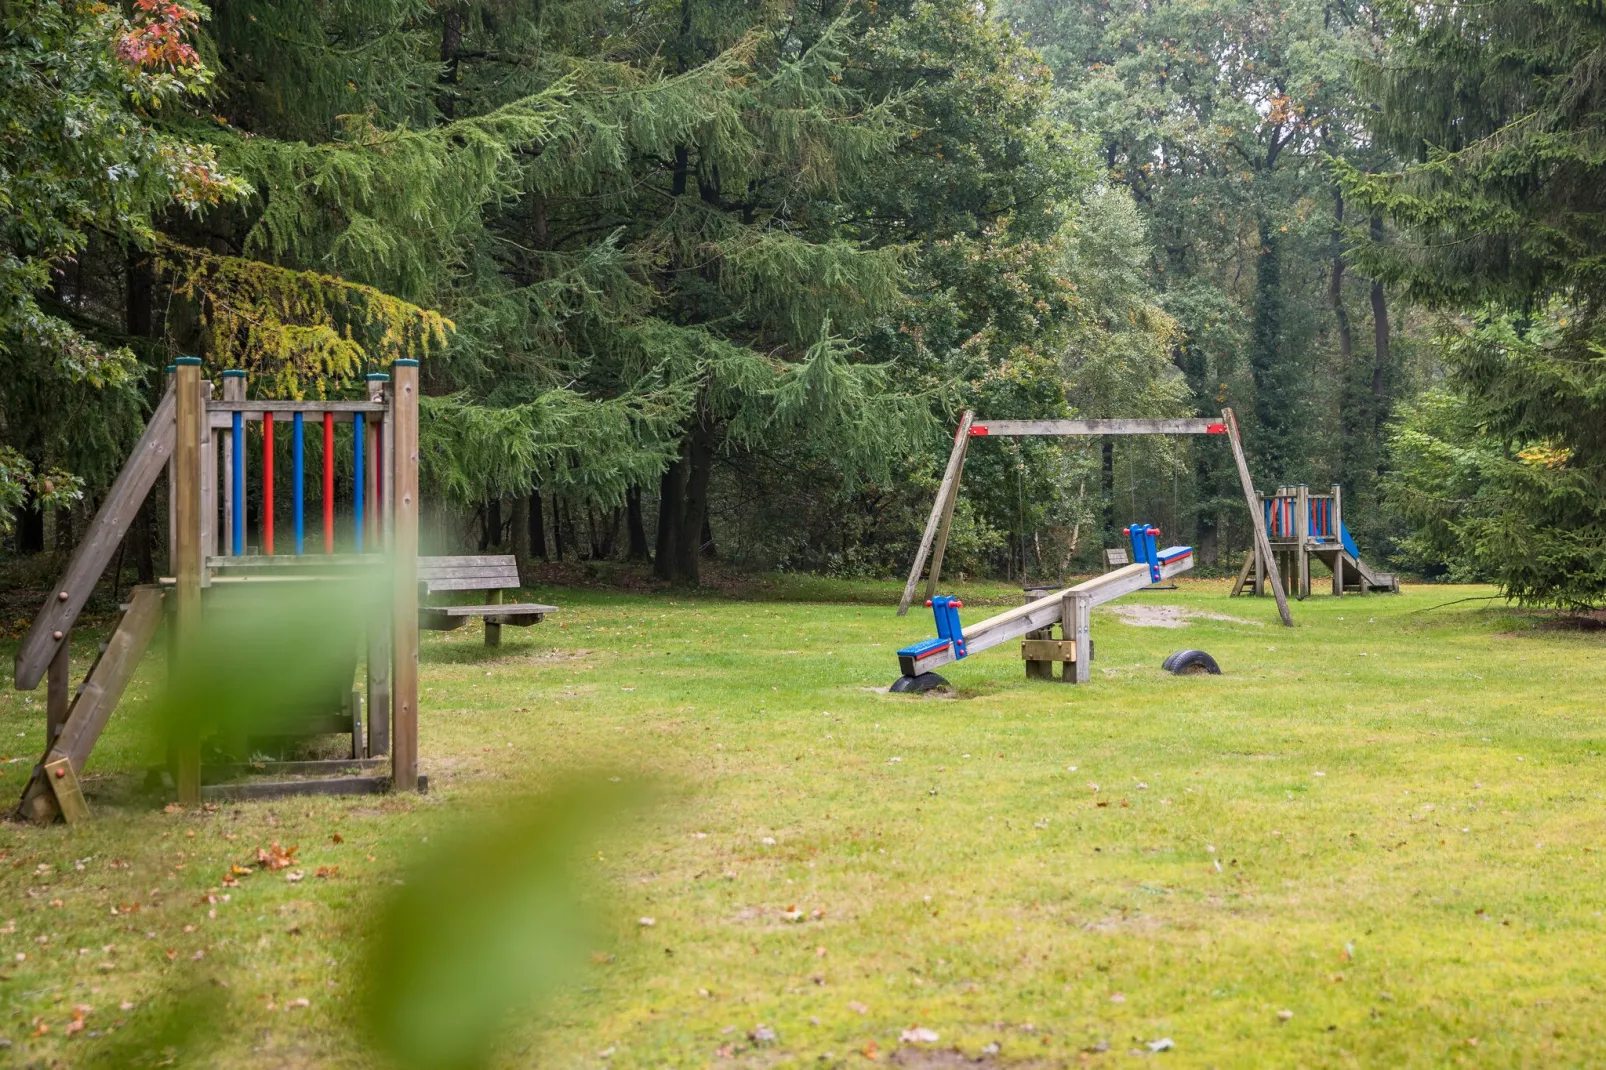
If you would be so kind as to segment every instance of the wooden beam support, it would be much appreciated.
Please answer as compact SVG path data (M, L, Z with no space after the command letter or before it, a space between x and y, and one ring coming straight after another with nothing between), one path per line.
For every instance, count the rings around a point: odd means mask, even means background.
M1093 603L1091 597L1084 593L1078 593L1073 591L1066 594L1063 616L1062 631L1075 646L1074 663L1066 665L1065 681L1079 684L1090 682L1092 653L1091 628L1091 610Z
M200 359L182 356L176 360L175 387L176 408L175 423L176 442L173 456L174 568L177 581L173 639L179 671L185 672L201 631L201 576L203 567L202 528L203 477L202 444L205 433ZM193 806L201 801L200 764L200 740L188 734L176 741L178 802Z
M897 612L900 617L906 614L913 600L926 559L945 514L951 515L952 504L949 498L957 493L959 479L974 419L973 412L966 410L962 416L943 478L938 490L933 509L923 533Z
M163 396L139 440L87 529L88 535L74 552L59 586L54 588L17 651L15 666L16 689L35 689L88 599L173 450L175 400L171 388Z
M77 824L88 820L91 814L78 777L69 759L62 757L47 763L43 766L44 777L54 796L57 806L68 824Z
M975 420L969 432L974 437L1144 435L1166 434L1226 434L1223 423L1201 418L1159 419L1140 419L1057 420Z
M416 359L395 361L392 372L393 412L386 422L392 435L394 514L389 528L393 559L391 636L392 640L392 777L396 791L409 792L418 789L418 610L417 561L419 518L419 418L418 413L419 371Z
M1282 623L1292 628L1292 621L1282 580L1270 547L1253 482L1247 464L1233 410L1227 407L1222 413L1223 422L1228 428L1228 437L1250 515L1255 537L1255 544L1263 560L1267 578L1271 584Z

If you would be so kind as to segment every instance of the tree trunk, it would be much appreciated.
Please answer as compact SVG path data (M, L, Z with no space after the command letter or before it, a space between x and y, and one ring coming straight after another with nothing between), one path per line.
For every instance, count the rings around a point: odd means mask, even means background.
M703 410L693 428L686 457L686 481L674 556L673 581L694 587L700 583L700 550L708 502L708 490L715 450L712 416Z
M69 507L58 507L54 511L55 529L54 536L55 550L59 553L70 553L75 545L74 533L73 510Z
M563 502L559 499L553 498L553 521L552 525L556 560L561 564L565 558L566 543L563 523L565 510Z
M532 565L529 542L529 509L526 497L521 496L512 500L511 537L512 549L520 576L521 584L527 584Z
M705 511L703 519L700 537L700 552L703 557L712 560L717 559L717 552L708 512Z
M1263 434L1264 445L1257 445L1255 452L1263 473L1283 482L1293 479L1299 474L1289 470L1290 454L1288 443L1294 420L1294 389L1283 351L1283 326L1285 297L1281 283L1281 238L1270 222L1263 219L1259 225L1260 250L1257 256L1250 363L1256 389L1255 412Z
M628 560L637 561L647 561L649 557L649 548L644 526L640 487L631 486L626 493L626 522L628 545Z
M1335 187L1333 194L1334 198L1335 222L1332 238L1332 263L1329 286L1329 300L1334 313L1338 336L1341 373L1347 378L1353 355L1353 343L1351 326L1343 296L1343 278L1345 269L1343 241L1344 203L1342 192Z
M532 487L529 497L528 514L528 528L530 540L530 550L532 558L538 555L543 561L548 560L548 556L542 498L540 491Z
M1370 386L1373 402L1373 437L1379 441L1388 416L1387 376L1390 360L1390 325L1385 292L1382 282L1374 279L1370 293L1374 328L1374 359ZM1383 217L1374 213L1369 226L1373 242L1382 242L1384 235Z
M667 466L660 478L660 500L657 525L654 572L660 579L671 580L675 578L675 562L679 552L679 537L684 509L687 457L689 453L689 437L681 445L681 456Z
M455 118L456 95L455 88L459 81L459 54L461 50L464 14L460 8L455 7L443 13L440 54L441 70L438 82L444 87L437 97L438 108L447 120Z

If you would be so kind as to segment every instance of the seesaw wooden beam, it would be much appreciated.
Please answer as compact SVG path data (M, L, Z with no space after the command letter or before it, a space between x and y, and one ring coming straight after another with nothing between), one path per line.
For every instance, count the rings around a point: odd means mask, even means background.
M1124 567L1038 599L964 628L963 633L968 656L1053 625L1063 619L1067 606L1082 603L1087 610L1146 587L1152 582L1148 564L1139 563ZM918 663L921 672L930 672L957 659L951 646L945 650L923 656ZM1162 580L1192 568L1192 554L1160 566Z

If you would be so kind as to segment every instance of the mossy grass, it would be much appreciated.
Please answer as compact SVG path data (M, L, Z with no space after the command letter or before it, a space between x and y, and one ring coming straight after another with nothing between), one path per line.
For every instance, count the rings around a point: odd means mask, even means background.
M1041 1065L1120 1060L1165 1037L1179 1065L1590 1065L1606 1042L1596 991L1606 960L1602 634L1515 612L1479 588L1409 587L1401 596L1316 597L1294 606L1295 629L1279 628L1271 599L1229 599L1220 580L1123 599L1237 618L1192 617L1183 628L1134 627L1106 608L1096 612L1093 684L1027 681L1013 649L993 650L948 668L953 696L888 696L897 647L930 633L928 614L892 615L898 586L779 578L748 598L549 589L527 592L564 610L488 651L473 628L425 638L421 730L428 797L284 800L169 814L126 791L142 774L137 701L160 679L155 654L92 762L88 785L98 818L87 827L0 828L0 951L0 1029L13 1065L74 1065L118 1021L131 1029L157 990L189 969L228 983L227 1039L217 1066L375 1066L350 1030L362 925L424 839L455 816L584 769L657 781L662 801L585 861L611 888L612 940L599 946L563 1005L508 1027L506 1065L702 1066L725 1054L767 1065L854 1065L890 1054L914 1025L939 1035L928 1047ZM0 729L15 762L0 767L0 792L19 792L42 736L42 693L0 697ZM298 846L300 882L260 871L225 890L220 875L271 842ZM1173 678L1158 665L1183 646L1209 650L1225 674ZM1018 599L1006 586L961 585L976 602ZM81 673L94 636L73 651ZM66 1032L79 1005L86 1027Z

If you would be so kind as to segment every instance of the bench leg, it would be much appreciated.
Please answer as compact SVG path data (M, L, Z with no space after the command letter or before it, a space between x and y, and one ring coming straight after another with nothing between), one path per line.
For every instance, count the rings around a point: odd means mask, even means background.
M484 624L484 643L486 647L500 647L502 627L500 622L493 622L490 617L486 617ZM496 590L491 593L489 600L490 604L503 604L503 591Z

